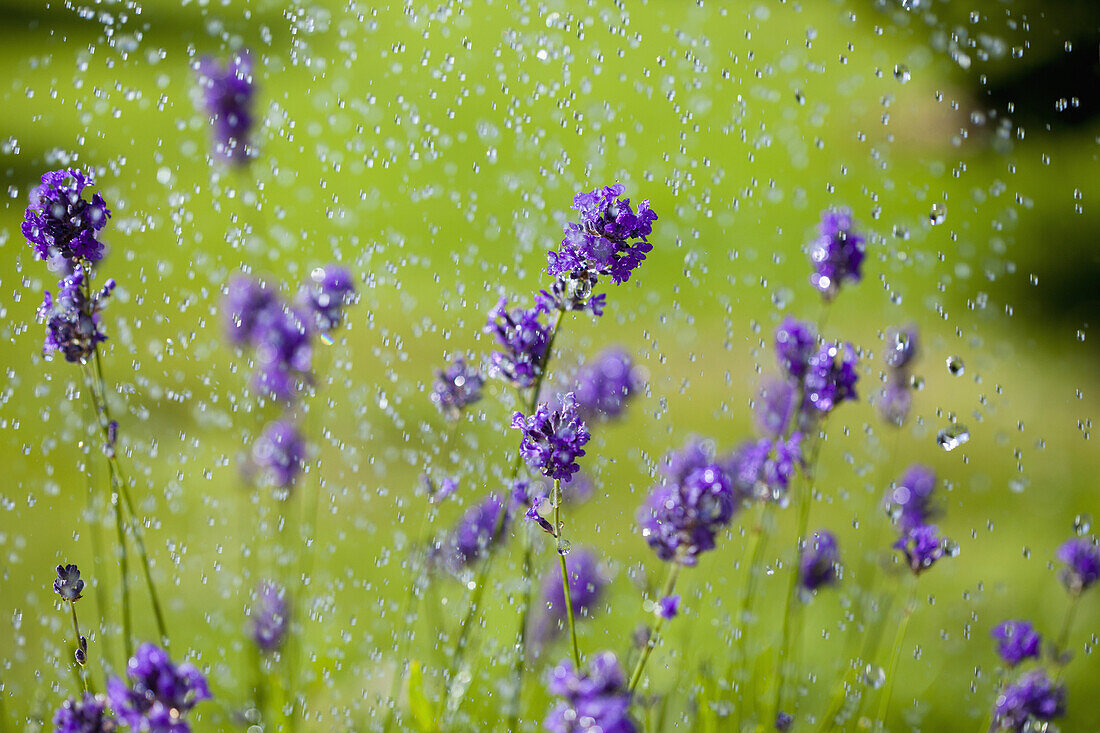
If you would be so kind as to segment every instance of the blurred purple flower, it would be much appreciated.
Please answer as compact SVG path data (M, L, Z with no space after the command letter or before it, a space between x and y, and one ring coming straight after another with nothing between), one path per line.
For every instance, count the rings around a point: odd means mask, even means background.
M271 653L281 648L288 632L290 617L289 603L284 588L270 581L264 581L260 584L250 616L251 620L249 636L260 652Z
M265 481L282 491L288 491L303 468L306 455L306 445L296 425L289 421L280 419L268 424L253 446L253 462L260 471Z
M945 555L945 549L948 541L939 536L937 529L934 525L922 525L907 529L893 546L903 554L912 572L918 575L929 568Z
M838 580L839 555L836 537L832 533L825 530L818 530L812 536L807 546L802 549L799 573L799 582L802 588L809 593L813 593L823 586L835 584Z
M997 648L998 653L1008 666L1014 667L1027 658L1039 658L1040 653L1041 637L1033 628L1031 623L1023 620L1004 621L992 630L991 636L998 641Z
M111 215L101 195L95 192L90 202L83 197L83 190L95 183L91 174L76 168L70 168L45 173L41 177L41 184L32 190L21 228L23 234L40 260L48 261L54 254L68 261L81 260L91 264L98 261L103 257L103 245L97 239L97 233L103 229Z
M631 356L623 349L612 347L601 352L592 362L582 367L577 371L575 393L581 417L588 422L598 418L613 419L620 417L625 409L627 402L641 386L641 375L634 366Z
M638 730L629 713L631 694L626 688L625 676L613 652L603 652L591 657L585 670L577 670L570 661L565 661L553 670L548 685L549 693L566 698L550 712L544 723L545 728L551 733L634 733Z
M774 439L784 435L797 408L798 390L790 381L776 378L767 380L760 388L755 406L755 423L761 435Z
M449 366L441 370L436 370L430 399L447 419L456 420L464 408L479 401L484 380L479 371L466 363L464 356L458 355Z
M68 698L55 713L53 719L55 733L112 733L118 729L118 721L108 712L105 698L85 692L82 698Z
M849 208L822 211L818 238L810 245L810 257L815 269L810 279L812 285L829 300L836 295L844 281L859 282L861 278L861 267L865 255L864 238L854 230L854 222Z
M787 440L763 438L745 442L721 462L731 479L736 494L742 498L769 501L780 501L786 496L791 481L802 464L802 434L796 431Z
M310 278L304 287L300 298L304 308L312 312L318 329L323 332L331 331L339 326L342 320L344 308L355 301L356 292L351 273L346 269L334 264L316 268L310 273Z
M1045 725L1035 726L1036 722L1045 723L1063 716L1065 712L1066 689L1064 685L1050 679L1045 670L1037 669L1024 674L1016 681L1006 686L995 702L993 721L990 731L1012 731L1016 733L1046 729Z
M507 527L509 517L508 510L501 498L492 493L476 505L468 509L448 535L437 546L435 558L453 573L457 574L470 565L485 556L492 547L502 536ZM501 512L505 513L502 522Z
M566 556L566 564L570 587L570 596L573 613L578 619L587 618L593 614L603 594L607 579L602 571L596 554L590 550L575 549ZM543 578L541 596L545 611L537 623L534 635L535 641L544 642L559 632L567 615L561 575L556 561L554 567Z
M516 308L510 311L506 308L507 300L503 297L490 313L485 330L495 336L501 348L491 354L491 363L494 371L519 387L532 387L542 370L549 341L549 328L539 320L548 311L541 305L528 310Z
M788 316L781 323L775 333L775 348L779 364L785 374L797 382L801 382L807 371L810 359L815 352L817 344L817 332L811 324L797 320Z
M823 345L820 350L809 359L804 382L806 405L824 415L844 401L858 399L855 388L858 378L855 368L859 360L851 344L838 344L832 343Z
M896 523L903 532L925 524L935 515L931 503L936 483L936 477L932 468L919 464L911 464L897 481L887 497L890 513Z
M1094 536L1076 537L1067 541L1058 549L1057 558L1065 564L1061 574L1064 585L1073 592L1080 592L1092 586L1100 577L1100 549Z
M657 615L666 620L670 620L676 617L679 613L680 603L681 599L680 595L671 595L660 598L657 602Z
M246 162L251 153L249 137L254 124L253 112L255 93L256 92L250 51L243 50L233 54L225 65L210 57L203 58L198 65L199 82L203 92L203 104L214 123L214 150L219 156L239 164Z
M191 663L173 664L165 651L148 642L139 646L127 667L129 683L118 677L109 678L107 685L107 692L111 707L120 720L134 730L161 733L188 733L191 729L184 716L199 702L211 698L205 677Z

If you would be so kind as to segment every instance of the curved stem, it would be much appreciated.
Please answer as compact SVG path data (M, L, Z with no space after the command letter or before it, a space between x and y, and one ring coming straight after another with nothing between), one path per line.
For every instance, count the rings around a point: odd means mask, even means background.
M1054 651L1056 656L1056 662L1059 667L1063 666L1060 660L1066 648L1073 623L1079 603L1080 591L1071 592L1071 596L1061 628L1055 643Z
M555 479L554 485L555 505L554 511L555 517L554 523L556 534L556 547L559 557L565 605L572 644L573 657L576 668L580 671L581 661L576 633L574 611L571 596L565 552L562 536L562 525L560 517L562 498L560 480Z
M659 635L665 620L664 616L658 615L658 619L654 625L652 632L632 672L628 688L628 692L632 695L640 680L646 663L659 639ZM672 594L681 566L679 562L673 560L670 565L668 575L660 598L668 597Z
M118 493L113 493L111 499L115 514L118 546L118 557L120 573L121 600L124 643L124 648L127 660L133 657L133 640L131 610L128 573L128 560L121 508Z
M892 694L893 685L901 648L909 621L914 611L914 603L917 585L914 579L911 583L901 622L900 622L894 642L886 678L886 684L880 700L876 721L884 727Z
M71 601L69 602L75 637L76 644L78 650L82 650L81 637L75 606L75 602ZM78 661L74 662L80 667L80 675L84 693L88 694L89 688L87 678L87 671L84 663Z

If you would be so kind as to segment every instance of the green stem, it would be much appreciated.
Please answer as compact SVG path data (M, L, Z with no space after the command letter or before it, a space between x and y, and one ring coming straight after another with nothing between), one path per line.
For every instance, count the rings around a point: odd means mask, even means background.
M71 601L69 602L75 637L76 644L78 650L81 649L81 635L75 607L75 602ZM79 661L75 661L79 669L84 694L89 692L89 688L87 680L87 671L84 663Z
M747 645L748 641L748 627L756 597L756 591L772 526L772 516L775 511L775 502L765 500L758 521L752 530L753 536L751 558L745 583L737 626L738 634L737 675L734 681L738 691L738 730L742 727L744 720L745 698L744 692L748 677L747 663L748 659Z
M886 684L880 700L876 721L885 728L887 714L892 695L892 691L895 679L897 666L900 656L900 652L908 625L914 610L914 604L917 586L915 579L910 582L910 588L906 603L903 609L903 615L894 642L886 678Z
M665 620L664 616L658 614L657 620L646 644L643 649L631 675L628 689L629 693L633 694L641 678L645 666L659 639L659 635ZM681 566L674 558L670 565L668 574L659 600L672 595Z
M1079 603L1080 591L1071 592L1070 599L1063 622L1054 647L1055 659L1058 666L1062 668L1061 658L1066 648Z
M115 515L118 546L118 555L120 574L121 599L124 643L124 648L127 660L133 657L133 644L132 621L128 574L128 558L121 507L117 492L113 492L111 499Z
M507 730L512 731L519 730L519 711L522 699L522 687L524 676L526 658L527 638L527 628L529 623L532 591L532 584L530 580L532 571L534 543L531 538L531 533L525 529L524 533L524 553L521 580L523 590L522 595L519 625L513 675L515 686L509 705L509 724Z
M556 547L559 557L563 588L565 605L572 644L573 659L578 671L581 667L581 661L576 633L574 613L569 583L567 565L565 557L565 548L563 544L562 531L563 526L560 517L562 498L560 480L555 479L554 486L554 495L555 503L554 512L555 518L554 522L556 535Z

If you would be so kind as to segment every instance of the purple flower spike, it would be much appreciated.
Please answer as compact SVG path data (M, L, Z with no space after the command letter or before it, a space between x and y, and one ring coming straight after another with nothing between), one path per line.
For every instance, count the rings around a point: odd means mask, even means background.
M821 235L810 246L810 257L815 269L810 279L813 286L821 292L826 299L834 298L844 281L859 282L861 278L861 267L865 255L864 246L864 237L854 231L854 223L850 209L828 210L823 212L819 230Z
M759 499L765 501L780 501L785 498L791 481L802 463L802 434L795 431L787 441L764 438L744 444L721 462L733 482L735 492L739 497Z
M658 616L666 620L670 620L674 618L679 614L680 602L681 598L680 595L671 595L660 598L657 603L657 612Z
M127 667L129 683L118 677L112 677L107 684L107 694L112 709L123 723L136 731L148 731L158 733L189 733L191 729L184 717L197 703L211 698L205 677L191 663L173 664L165 651L149 643L144 643L136 650Z
M55 713L53 719L55 733L112 733L118 729L118 721L106 710L106 699L102 696L97 696L86 692L81 699L73 698L67 699Z
M255 89L250 52L246 50L235 53L224 66L210 57L204 58L198 65L199 79L203 92L203 104L214 123L214 149L216 154L225 159L238 163L246 162L250 154L249 138L254 122L253 112Z
M548 685L549 692L564 698L551 712L544 722L545 728L551 733L636 733L637 727L629 715L630 693L626 688L625 674L613 652L603 652L592 657L584 671L575 669L570 661L563 662L553 670Z
M541 317L547 312L541 305L529 310L517 308L510 311L506 308L507 300L503 297L491 312L485 331L495 336L501 348L491 355L493 371L519 387L531 387L541 373L549 341L549 328L540 321Z
M330 331L338 327L342 321L344 308L355 301L356 293L351 273L346 269L333 264L328 266L315 268L311 273L309 282L304 287L301 298L304 307L314 314L316 324L320 331L325 332Z
M253 461L267 482L282 492L287 493L302 470L306 456L306 445L297 427L291 422L284 420L276 420L268 425L253 446Z
M47 331L43 349L46 358L50 359L55 351L60 352L69 363L84 363L94 352L98 344L108 339L99 329L100 312L116 286L113 279L108 280L103 287L89 298L85 291L85 272L83 266L77 266L70 275L59 282L58 296L55 301L47 290L44 300L37 313L39 322L45 323Z
M430 399L447 418L453 420L458 418L464 408L480 400L484 379L478 370L468 365L462 355L455 357L451 365L442 370L436 370Z
M895 522L903 532L925 524L935 515L931 505L932 497L936 484L936 477L932 468L919 464L913 464L907 468L887 497L891 515L895 518Z
M582 418L587 421L599 418L611 420L620 417L624 411L628 401L641 386L641 376L634 366L631 356L624 350L617 348L611 348L604 351L589 364L581 368L577 373L575 394Z
M57 578L53 583L53 589L63 601L74 602L81 599L85 583L81 578L79 569L74 563L65 565L57 565L56 570Z
M728 524L739 507L739 500L730 478L722 466L716 463L708 463L689 469L690 464L698 464L700 456L696 454L698 443L689 443L684 453L666 460L677 468L675 472L665 472L671 480L653 488L648 498L639 511L637 519L643 537L662 560L678 562L687 566L696 565L698 554L715 548L715 535Z
M799 582L802 588L809 593L813 593L823 586L834 585L838 580L839 555L836 538L832 533L825 530L820 530L814 533L807 547L803 549L800 561Z
M915 362L919 354L919 341L915 325L897 328L892 328L888 330L886 338L886 347L884 358L886 365L892 370L906 370Z
M1057 553L1057 558L1066 564L1061 573L1061 577L1064 584L1071 592L1080 592L1092 586L1100 577L1100 549L1094 536L1073 538L1062 544Z
M879 395L878 410L884 421L899 427L904 424L908 416L912 402L910 368L917 358L919 353L918 336L915 327L892 328L887 332L885 358L887 368L886 383Z
M223 309L226 319L226 330L230 341L239 345L256 343L262 335L262 326L268 317L267 312L281 310L281 305L277 294L267 286L265 282L242 276L236 276L230 282L223 303Z
M103 246L95 237L105 226L111 214L100 194L95 192L90 202L83 197L84 189L95 184L91 174L76 168L48 172L42 175L41 184L32 191L21 229L39 259L49 261L53 255L68 261L84 261L90 264L99 261L103 255Z
M440 562L456 575L473 563L487 555L490 550L503 535L507 527L509 516L503 501L497 496L492 494L467 511L445 539L439 542L434 553L436 561ZM502 525L501 512L505 512Z
M761 435L774 439L784 435L797 407L797 389L790 381L782 379L770 379L765 382L760 389L755 407L755 423Z
M781 733L785 733L791 729L794 721L793 716L785 712L778 712L775 723L775 730Z
M775 333L775 348L780 367L791 378L800 382L804 377L809 366L809 362L815 351L817 343L817 336L815 328L809 323L799 321L791 317L787 317L781 323Z
M1002 622L991 631L991 636L998 641L997 650L999 655L1009 667L1015 667L1024 660L1030 658L1039 658L1040 653L1041 637L1033 628L1031 623L1023 620Z
M578 413L577 403L573 392L560 397L560 409L552 411L547 403L540 403L534 415L526 417L520 412L514 412L511 426L522 431L523 435L520 448L521 455L530 467L553 479L568 481L579 468L575 460L585 455L583 447L590 439L590 433Z
M270 581L264 581L259 588L255 602L250 614L251 620L249 636L260 651L266 653L274 652L281 648L288 632L290 617L289 603L284 588Z
M991 731L1011 731L1018 733L1034 730L1042 730L1046 726L1034 726L1036 722L1043 723L1062 717L1065 713L1066 689L1064 685L1051 680L1044 669L1036 669L1021 676L1017 681L1007 685L996 701Z
M826 344L815 354L809 360L805 377L805 397L807 405L813 408L820 414L826 414L844 401L858 399L855 388L858 378L855 368L858 362L854 347L850 344Z
M547 273L555 277L587 278L589 273L609 275L614 283L619 284L628 280L632 271L641 264L652 247L646 240L657 217L649 207L648 200L641 202L636 213L631 207L629 199L620 198L625 191L625 186L616 185L589 192L577 193L572 206L579 212L579 222L567 224L564 238L557 251L549 251Z
M584 549L571 551L566 557L566 564L570 585L570 596L573 613L578 619L590 617L597 609L607 583L596 554ZM555 562L554 567L544 576L541 595L545 612L536 629L535 638L544 641L557 634L567 616L560 570Z
M944 556L948 541L940 537L934 525L922 525L908 529L897 541L893 547L903 553L912 572L917 575L929 568Z

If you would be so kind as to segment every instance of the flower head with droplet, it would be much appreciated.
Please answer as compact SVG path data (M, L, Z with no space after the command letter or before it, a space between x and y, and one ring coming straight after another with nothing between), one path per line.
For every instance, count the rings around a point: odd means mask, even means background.
M916 527L927 524L929 519L933 518L935 512L932 506L932 499L936 484L936 477L932 468L919 464L911 464L891 489L887 497L890 513L896 523L903 532Z
M788 316L778 326L775 333L775 350L780 367L787 376L797 382L802 381L808 369L810 358L814 355L817 344L816 329L810 324Z
M98 191L90 200L84 198L84 190L95 183L91 174L78 168L70 168L44 173L41 178L41 184L31 192L29 204L25 211L22 232L40 260L49 260L52 254L67 260L94 263L103 257L103 244L97 240L98 234L106 225L111 213Z
M1067 541L1058 549L1057 558L1065 564L1061 572L1062 580L1065 586L1073 592L1080 592L1087 589L1100 579L1100 548L1095 537L1074 537Z
M1015 667L1024 660L1030 658L1039 658L1040 654L1041 638L1030 622L1022 620L1012 620L1003 622L992 629L991 635L997 642L997 653L1008 666Z
M1022 675L1018 680L1007 685L998 697L995 705L991 731L1012 731L1016 733L1043 730L1046 726L1037 726L1033 723L1045 723L1065 715L1066 686L1050 679L1045 670L1036 669Z
M855 387L859 377L856 371L858 360L854 347L850 344L829 343L824 345L809 359L804 380L805 405L820 414L829 413L844 401L858 399Z
M451 364L444 369L436 370L430 399L447 418L452 420L456 419L466 407L480 400L484 379L477 369L467 364L464 356L458 355L453 360Z
M764 501L785 501L790 484L803 462L802 447L803 435L796 431L786 440L765 438L745 442L721 462L730 477L736 494L744 499L758 499Z
M508 310L506 298L502 298L491 312L485 330L495 336L500 347L491 356L491 363L494 372L519 387L528 387L534 384L542 372L550 337L550 328L541 321L547 310L541 305L531 309L516 308Z
M836 584L839 578L839 554L836 536L825 530L819 530L814 533L801 553L798 581L801 587L812 594L822 587Z
M53 583L53 589L63 601L74 602L81 599L85 583L78 568L75 564L56 565L56 578Z
M898 426L903 425L908 417L912 402L911 386L912 382L911 367L919 355L918 335L915 326L889 329L886 338L885 362L887 367L884 385L879 394L878 405L879 413L887 423Z
M625 676L616 656L611 652L603 652L592 656L584 670L577 670L570 661L564 661L552 671L548 686L550 693L565 698L550 713L544 722L545 728L552 733L582 733L599 731L603 733L635 733L637 726L629 716L630 694L626 687Z
M598 419L615 419L622 415L628 401L641 386L641 375L634 365L630 354L623 349L612 347L602 352L590 363L583 366L578 370L575 381L576 385L574 392L582 418L587 421Z
M290 610L285 588L271 581L264 581L260 584L250 615L249 637L261 652L270 653L279 650L285 641L289 626Z
M253 73L251 54L246 50L235 52L224 65L211 57L202 58L198 66L199 81L203 94L203 105L214 124L214 151L221 157L237 163L245 163L251 153L249 139L254 123L254 103L256 88Z
M819 235L810 246L810 258L815 270L810 279L811 283L827 300L835 297L844 282L859 282L862 276L861 269L865 254L864 237L855 231L855 226L851 211L846 208L823 211L819 228Z
M328 332L338 327L342 321L345 307L353 304L356 298L356 291L350 270L334 264L316 268L311 272L309 280L305 285L300 296L300 301L304 309L313 314L317 328L322 332Z
M306 456L306 444L296 425L288 420L278 419L268 424L253 446L252 458L264 481L284 494L288 493L294 482L303 469Z
M553 479L568 481L579 468L576 459L585 455L584 446L590 439L590 434L579 414L577 403L573 392L559 396L559 407L552 410L547 402L540 403L533 415L527 417L518 411L514 413L511 426L522 432L520 452L529 467Z
M433 559L444 566L453 573L457 574L476 561L484 557L501 538L507 528L509 513L504 501L495 494L491 494L466 511L451 531L437 544L433 551Z
M106 697L85 692L82 698L70 698L64 701L54 714L53 723L55 733L114 733L118 727L118 722L107 709Z
M39 322L46 324L46 335L42 352L48 360L57 351L70 363L84 363L95 351L98 344L107 340L107 336L100 330L100 313L115 288L115 280L108 279L103 287L89 297L86 292L86 275L83 265L78 265L71 274L60 281L58 294L55 300L47 290L37 314Z
M948 541L939 536L937 527L933 525L920 525L906 530L893 546L904 556L910 569L914 574L918 575L931 567L941 558L945 555Z
M185 717L197 703L211 698L205 677L190 663L174 664L164 650L150 643L142 643L129 661L126 672L128 680L117 677L109 678L107 685L107 694L112 709L122 722L136 731L188 733L191 729Z

